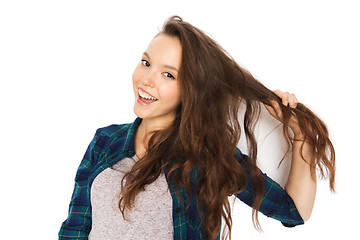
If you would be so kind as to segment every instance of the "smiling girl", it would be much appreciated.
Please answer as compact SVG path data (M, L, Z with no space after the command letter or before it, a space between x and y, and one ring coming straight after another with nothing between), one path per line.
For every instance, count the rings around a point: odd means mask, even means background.
M311 215L316 193L316 168L322 177L329 177L330 187L334 191L335 167L335 153L325 125L317 116L297 100L295 95L277 90L273 92L268 89L237 64L214 40L192 25L175 16L166 21L162 31L156 35L144 52L133 74L133 87L135 98L134 111L138 118L131 124L112 125L98 129L77 171L74 190L70 205L68 218L63 222L59 234L60 239L220 239L221 218L223 217L231 238L232 221L228 196L235 195L253 209L253 220L255 227L260 228L257 216L258 212L278 220L285 226L292 227L304 223ZM291 169L285 190L257 168L257 143L253 132L263 103L270 114L283 123L284 134L292 153ZM237 147L240 137L246 137L249 146L248 155L243 154ZM242 125L245 135L241 135L238 113L241 102L246 106Z

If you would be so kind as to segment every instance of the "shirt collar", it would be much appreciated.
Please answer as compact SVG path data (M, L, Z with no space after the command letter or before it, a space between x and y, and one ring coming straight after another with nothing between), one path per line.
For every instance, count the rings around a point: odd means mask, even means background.
M123 152L125 152L128 157L131 157L135 155L134 139L137 129L140 124L142 120L141 118L137 117L134 122L130 125L129 130L127 133L123 150Z

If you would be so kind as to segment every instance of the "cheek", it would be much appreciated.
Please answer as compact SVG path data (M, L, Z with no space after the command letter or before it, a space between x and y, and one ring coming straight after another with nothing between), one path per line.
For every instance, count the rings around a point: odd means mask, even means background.
M141 79L141 72L139 68L139 66L137 66L134 71L132 77L133 83L135 88L135 84Z
M176 83L174 85L173 83L166 86L164 86L161 90L163 97L164 101L166 99L167 102L172 105L178 105L180 101L180 95L178 87Z

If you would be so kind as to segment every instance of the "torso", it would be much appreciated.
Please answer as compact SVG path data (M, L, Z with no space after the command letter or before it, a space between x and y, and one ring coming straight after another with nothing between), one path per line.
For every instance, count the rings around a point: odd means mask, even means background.
M145 190L140 192L135 198L134 204L130 211L128 210L125 211L125 217L130 221L125 221L118 207L119 194L121 189L121 180L125 173L129 171L138 159L135 155L133 158L125 158L117 163L112 167L107 168L96 177L92 185L91 190L92 220L92 229L89 236L90 240L115 239L120 239L124 240L129 239L134 240L139 239L143 240L150 239L173 239L172 199L169 191L167 182L164 174L160 175L157 180L150 184L145 186Z

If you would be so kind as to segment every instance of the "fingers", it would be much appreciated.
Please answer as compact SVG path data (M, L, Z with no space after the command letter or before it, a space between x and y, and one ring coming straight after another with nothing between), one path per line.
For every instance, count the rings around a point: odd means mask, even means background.
M292 108L296 108L298 104L298 100L296 96L293 94L287 92L283 92L279 90L275 90L274 93L281 98L282 102L283 105L288 106ZM277 101L269 99L271 105L264 105L270 114L277 119L282 122L284 122L283 115L283 113L280 105ZM287 121L287 126L290 127L295 134L302 131L301 130L296 115L292 115Z
M278 102L274 100L270 100L271 105L272 106L264 105L270 114L274 117L280 121L282 121L283 117L282 111Z
M282 99L282 104L286 106L288 106L292 108L296 108L298 103L298 99L297 98L294 94L287 92L283 92L279 90L275 90L274 93Z

